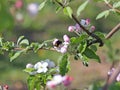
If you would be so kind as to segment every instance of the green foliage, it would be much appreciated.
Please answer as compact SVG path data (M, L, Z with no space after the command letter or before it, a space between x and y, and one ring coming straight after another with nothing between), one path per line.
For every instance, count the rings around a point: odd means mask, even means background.
M40 4L39 7L39 11L43 9L46 3L46 0Z
M70 67L69 64L70 64L68 54L73 55L76 60L81 59L84 65L87 66L88 66L88 61L91 59L95 60L95 61L100 63L101 62L99 57L96 53L97 49L97 46L93 43L92 42L98 38L93 37L96 36L96 35L103 40L105 39L104 34L99 32L94 33L94 35L92 31L87 31L88 28L88 30L91 28L83 25L79 25L79 26L83 26L82 31L78 31L78 32L74 30L74 32L78 35L73 37L72 38L71 36L70 41L67 47L68 51L64 53L62 53L62 56L58 64L59 68L59 72L57 72L57 74L59 73L63 76L68 72ZM54 51L58 49L58 53L61 47L64 46L64 42L57 47L53 49L53 45L52 44L53 40L48 40L44 41L41 43L34 42L30 43L28 39L27 40L24 36L20 36L17 41L17 43L6 41L1 37L0 38L0 54L5 54L3 53L8 52L10 59L10 61L12 61L19 57L22 53L25 53L29 51L32 51L36 53L39 49L42 49ZM56 67L51 69L46 73L43 73L31 74L32 73L37 70L33 69L35 68L28 68L24 70L26 72L30 74L27 80L28 82L28 86L29 90L40 90L41 88L45 88L47 81L51 79L54 74L56 74L57 69ZM2 0L0 4L0 17L4 17L2 18L0 18L0 30L8 29L13 27L15 21L13 21L16 16L17 11L12 10L15 14L12 15L9 10L7 0L4 1ZM52 1L52 5L56 5L58 4L56 11L57 12L63 8L63 13L68 16L72 19L77 23L82 24L77 20L76 16L73 16L73 10L69 5L72 0L49 0L45 0L39 5L38 9L39 11L43 9L46 6L50 7L49 6L49 5ZM112 2L110 9L104 11L97 15L96 19L98 19L105 17L106 18L110 13L111 12L117 12L116 9L120 7L120 1ZM25 25L26 27L32 25L29 19L30 17L32 17L25 13L24 8L23 6L22 8L18 10L17 8L14 10L17 10L23 13L27 19L18 21L19 23L23 22L23 26ZM77 16L80 16L82 11L84 11L88 4L89 0L87 0L77 8ZM115 53L120 51L111 52L112 48L111 44L108 41L106 45L108 46L109 50L108 56L112 59L116 59L114 57ZM111 85L110 90L114 89L116 90L118 89L120 85L118 84L116 84L112 86ZM96 90L99 88L100 84L95 84L91 90ZM110 4L108 3L112 0L104 0L105 3ZM101 0L93 0L96 1L103 1ZM90 41L92 44L90 45L89 46ZM12 2L15 3L15 0ZM36 19L38 18L34 18L32 19ZM25 2L23 0L21 1ZM42 21L41 19L40 23ZM15 5L10 5L13 6Z
M72 49L70 48L71 51L74 55L74 57L76 60L81 59L84 65L88 66L88 62L90 59L94 59L95 61L100 63L100 59L98 55L96 54L97 48L95 45L91 45L88 47L87 43L88 45L87 41L91 41L91 37L87 36L89 35L83 34L78 37L72 37L70 41L71 41L70 47L72 47ZM104 38L104 35L102 33L98 32L95 33L101 38Z
M23 51L18 51L14 53L11 52L9 55L10 59L10 63L11 62L17 58L19 58L17 57L21 55Z
M120 0L119 2L115 2L113 5L113 8L116 8L120 7Z
M73 12L71 8L71 7L68 6L63 9L64 14L70 16L68 17L72 18L72 14Z
M88 58L90 59L94 59L98 62L100 62L100 59L98 55L96 55L96 54L92 49L88 48L86 48L83 54L84 55Z
M102 12L97 15L96 19L99 19L105 17L106 18L109 14L110 11L108 10L106 10Z
M117 82L113 83L111 86L110 84L109 90L119 90L120 88L120 82Z
M78 7L77 12L77 16L80 16L81 12L84 10L87 5L89 1L87 0L83 3L83 4Z
M69 69L69 65L68 56L66 53L65 56L64 54L59 62L59 66L60 74L63 76L67 73Z
M13 29L14 24L14 20L11 14L10 14L8 6L9 6L7 2L7 0L3 1L3 0L0 2L0 18L1 16L0 21L0 31L2 31L6 29L11 30L9 29Z

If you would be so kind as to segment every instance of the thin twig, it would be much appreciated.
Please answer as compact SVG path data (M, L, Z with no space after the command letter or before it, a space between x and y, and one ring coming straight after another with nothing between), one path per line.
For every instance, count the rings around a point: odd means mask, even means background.
M106 0L104 0L105 4L112 9L113 9L117 12L120 13L120 10L115 8Z
M112 37L112 35L120 29L120 23L118 24L107 34L105 38L108 39Z

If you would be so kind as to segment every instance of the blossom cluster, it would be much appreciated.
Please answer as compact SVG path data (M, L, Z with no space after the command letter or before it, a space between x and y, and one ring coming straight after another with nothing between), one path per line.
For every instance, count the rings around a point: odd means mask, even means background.
M59 52L63 53L63 54L67 52L68 46L70 42L70 40L68 36L66 35L64 35L63 38L64 42L63 42L58 39L54 39L53 44L53 45L56 51L57 50Z
M90 32L93 32L95 30L95 26L91 26L90 23L90 19L81 19L80 23L83 27L88 28L89 28ZM75 32L82 33L83 32L82 28L78 25L80 24L76 24L73 26L69 26L68 29L69 32Z
M66 87L70 85L73 79L72 77L66 75L64 76L59 75L55 75L51 81L48 81L46 85L47 85L47 87L51 89L56 88L56 86L60 85L61 84L62 84Z
M26 65L27 70L28 69L30 68L34 69L30 72L29 73L30 75L34 75L38 73L46 73L50 68L54 68L55 67L55 63L54 62L49 60L50 59L46 59L46 60L38 62L34 65L29 63L29 64Z
M24 3L23 0L16 0L15 5L14 3L14 8L17 10L15 14L15 17L18 22L22 22L24 19L23 13L19 10L22 9L24 7ZM37 15L39 11L39 4L32 2L34 3L29 3L25 8L27 9L25 9L29 15L33 17ZM14 10L13 9L13 11L14 11Z
M5 85L1 86L0 84L0 90L8 90L9 87L7 86L9 85Z
M110 77L115 70L115 68L112 68L109 72L108 70L108 74ZM120 82L120 72L116 78L116 81Z

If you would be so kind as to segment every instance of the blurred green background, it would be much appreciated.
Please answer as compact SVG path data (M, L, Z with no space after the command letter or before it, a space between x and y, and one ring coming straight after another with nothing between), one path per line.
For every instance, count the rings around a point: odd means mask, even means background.
M68 26L71 25L75 25L75 22L68 17L63 14L62 10L56 14L56 9L54 4L48 3L47 4L44 8L35 15L30 15L27 9L27 6L32 3L36 3L40 4L43 0L23 0L23 4L22 8L15 8L15 3L19 0L0 0L0 34L6 39L4 40L8 40L16 42L19 36L23 35L32 42L41 42L48 39L58 38L62 39L62 35L66 34L70 36L74 36L74 34L67 31ZM43 50L40 50L39 52L35 54L31 52L28 53L21 56L14 61L13 62L9 62L9 57L8 59L7 54L5 55L0 55L0 85L7 84L10 86L10 90L27 90L26 83L27 75L26 73L22 71L25 67L27 63L33 63L33 64L40 60L43 60L48 58L55 61L57 60L59 53L52 52ZM110 63L106 60L106 56L104 50L106 50L106 47L102 47L98 52L102 60L102 64L99 64L95 62L90 62L90 63L89 67L84 67L80 61L73 61L73 59L71 56L71 70L69 74L74 77L74 81L72 85L73 88L84 88L89 84L97 80L105 79L107 72L108 68L109 70ZM108 33L119 21L120 23L120 16L113 13L109 14L111 15L105 19L96 20L95 17L96 19L97 14L108 8L103 2L96 2L96 3L91 0L90 1L88 5L79 18L79 19L83 19L90 18L92 24L96 26L96 31L100 31L106 33ZM74 11L74 14L76 14L76 10L79 5L85 1L83 0L75 0L70 4ZM110 40L114 43L114 47L119 47L119 32Z

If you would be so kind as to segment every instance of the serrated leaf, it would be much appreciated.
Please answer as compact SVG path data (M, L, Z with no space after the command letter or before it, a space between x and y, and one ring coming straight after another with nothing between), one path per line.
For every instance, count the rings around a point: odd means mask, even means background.
M71 7L68 6L63 9L64 14L70 16L68 17L72 18L72 14L73 12L71 8Z
M87 5L89 1L88 0L86 1L81 5L78 7L77 12L77 16L80 16L81 12L84 10Z
M119 2L115 2L113 5L114 8L116 8L120 7L120 0Z
M66 54L64 55L63 55L59 63L59 66L60 74L64 76L68 71L68 62L69 64L68 59L68 55Z
M24 44L25 45L29 45L29 43L28 39L24 39L18 44L23 45Z
M24 37L25 36L20 36L17 41L17 46L20 42Z
M86 48L86 49L83 53L87 58L91 59L95 59L95 61L100 62L100 59L98 55L96 55L96 53L92 50L90 48Z
M108 10L106 10L102 12L97 15L96 20L97 20L104 17L106 18L109 14L110 11Z
M46 0L40 4L38 8L39 11L43 9L46 3Z

